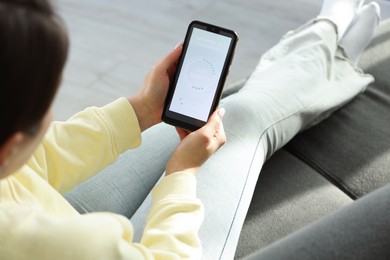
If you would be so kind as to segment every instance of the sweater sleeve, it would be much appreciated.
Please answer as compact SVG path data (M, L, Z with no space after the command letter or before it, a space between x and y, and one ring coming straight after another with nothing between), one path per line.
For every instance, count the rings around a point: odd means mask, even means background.
M63 193L97 173L112 163L117 159L118 155L129 149L139 146L141 142L141 133L137 117L132 107L126 98L121 98L102 108L91 107L77 114L65 122L53 122L48 131L43 141L27 164L35 172L48 181L54 188Z
M44 260L55 259L59 260L72 259L108 259L112 260L121 259L200 259L201 249L197 233L203 218L203 207L200 201L195 197L196 183L195 177L187 173L177 173L164 178L153 190L153 208L149 215L148 222L143 239L140 243L132 243L133 229L129 220L122 216L109 213L94 213L64 217L56 217L45 214L37 208L20 205L1 203L0 219L4 235L8 234L0 244L0 259L40 259Z
M198 236L198 231L203 220L203 216L204 212L202 203L196 197L196 179L192 174L186 173L176 173L163 178L159 184L152 190L152 207L147 220L141 243L149 248L156 250L163 247L177 253L181 259L201 259L201 245Z

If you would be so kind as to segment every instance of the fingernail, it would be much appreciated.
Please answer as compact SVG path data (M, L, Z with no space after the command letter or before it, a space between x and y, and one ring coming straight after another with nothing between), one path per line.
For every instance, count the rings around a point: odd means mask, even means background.
M225 110L224 108L220 108L218 111L218 115L219 115L222 120L224 116L226 111Z
M180 41L175 47L174 49L176 49L181 46L183 45L183 41Z

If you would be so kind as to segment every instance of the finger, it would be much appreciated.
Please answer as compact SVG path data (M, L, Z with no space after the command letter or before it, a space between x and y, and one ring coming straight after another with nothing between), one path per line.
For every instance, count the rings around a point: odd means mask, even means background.
M219 147L223 145L226 141L226 138L223 126L222 119L226 111L222 108L214 112L210 117L206 125L202 128L200 130L208 141L210 146L209 148L211 149L212 153L219 149Z
M217 111L217 112L221 119L222 120L225 114L226 110L223 108L219 108Z
M187 137L190 133L189 131L178 127L176 127L176 130L179 136L180 140L182 140Z
M214 135L214 133L218 131L222 123L222 119L225 113L225 109L223 108L219 108L221 109L216 110L210 117L206 125L204 126L207 132L212 136Z
M214 137L218 145L218 146L217 150L218 149L226 143L226 135L224 129L223 123L221 123L220 126L219 130L215 133Z
M183 45L182 46L182 42L179 42L173 50L164 57L161 61L159 65L171 74L172 72L171 73L173 66L175 69L178 60L181 54Z
M175 62L170 65L170 67L168 67L167 71L169 79L172 79L174 76L175 71L176 73L178 61L182 52L183 46L183 42L179 42L177 46L176 45L175 49L179 49L179 51L180 53Z
M225 133L222 119L220 119L220 120L210 125L214 128L213 129L210 133L212 134L211 136L213 139L215 147L215 150L218 150L226 141L226 137ZM219 115L219 112L218 113ZM212 132L213 131L215 132Z

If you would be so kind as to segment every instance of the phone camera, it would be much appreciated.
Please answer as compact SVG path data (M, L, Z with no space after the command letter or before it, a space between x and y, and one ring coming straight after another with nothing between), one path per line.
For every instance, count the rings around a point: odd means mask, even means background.
M214 32L212 33L217 33L218 31L218 29L213 27L212 27L208 29L210 30L208 31Z

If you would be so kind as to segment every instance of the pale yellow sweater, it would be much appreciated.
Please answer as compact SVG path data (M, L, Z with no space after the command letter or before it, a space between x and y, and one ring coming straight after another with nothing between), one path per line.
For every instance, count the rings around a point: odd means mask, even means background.
M102 259L106 260L123 259L173 259L200 258L201 248L197 233L203 218L203 206L196 196L196 179L191 174L177 173L164 178L153 190L153 202L141 243L132 243L133 230L132 225L128 219L122 216L110 213L92 213L81 215L74 210L61 195L84 180L89 178L116 160L118 155L129 149L138 147L141 141L141 134L135 113L127 99L121 98L103 108L91 108L77 114L65 123L56 122L52 124L44 140L28 163L16 173L0 181L0 259L34 259L47 260L74 259Z

